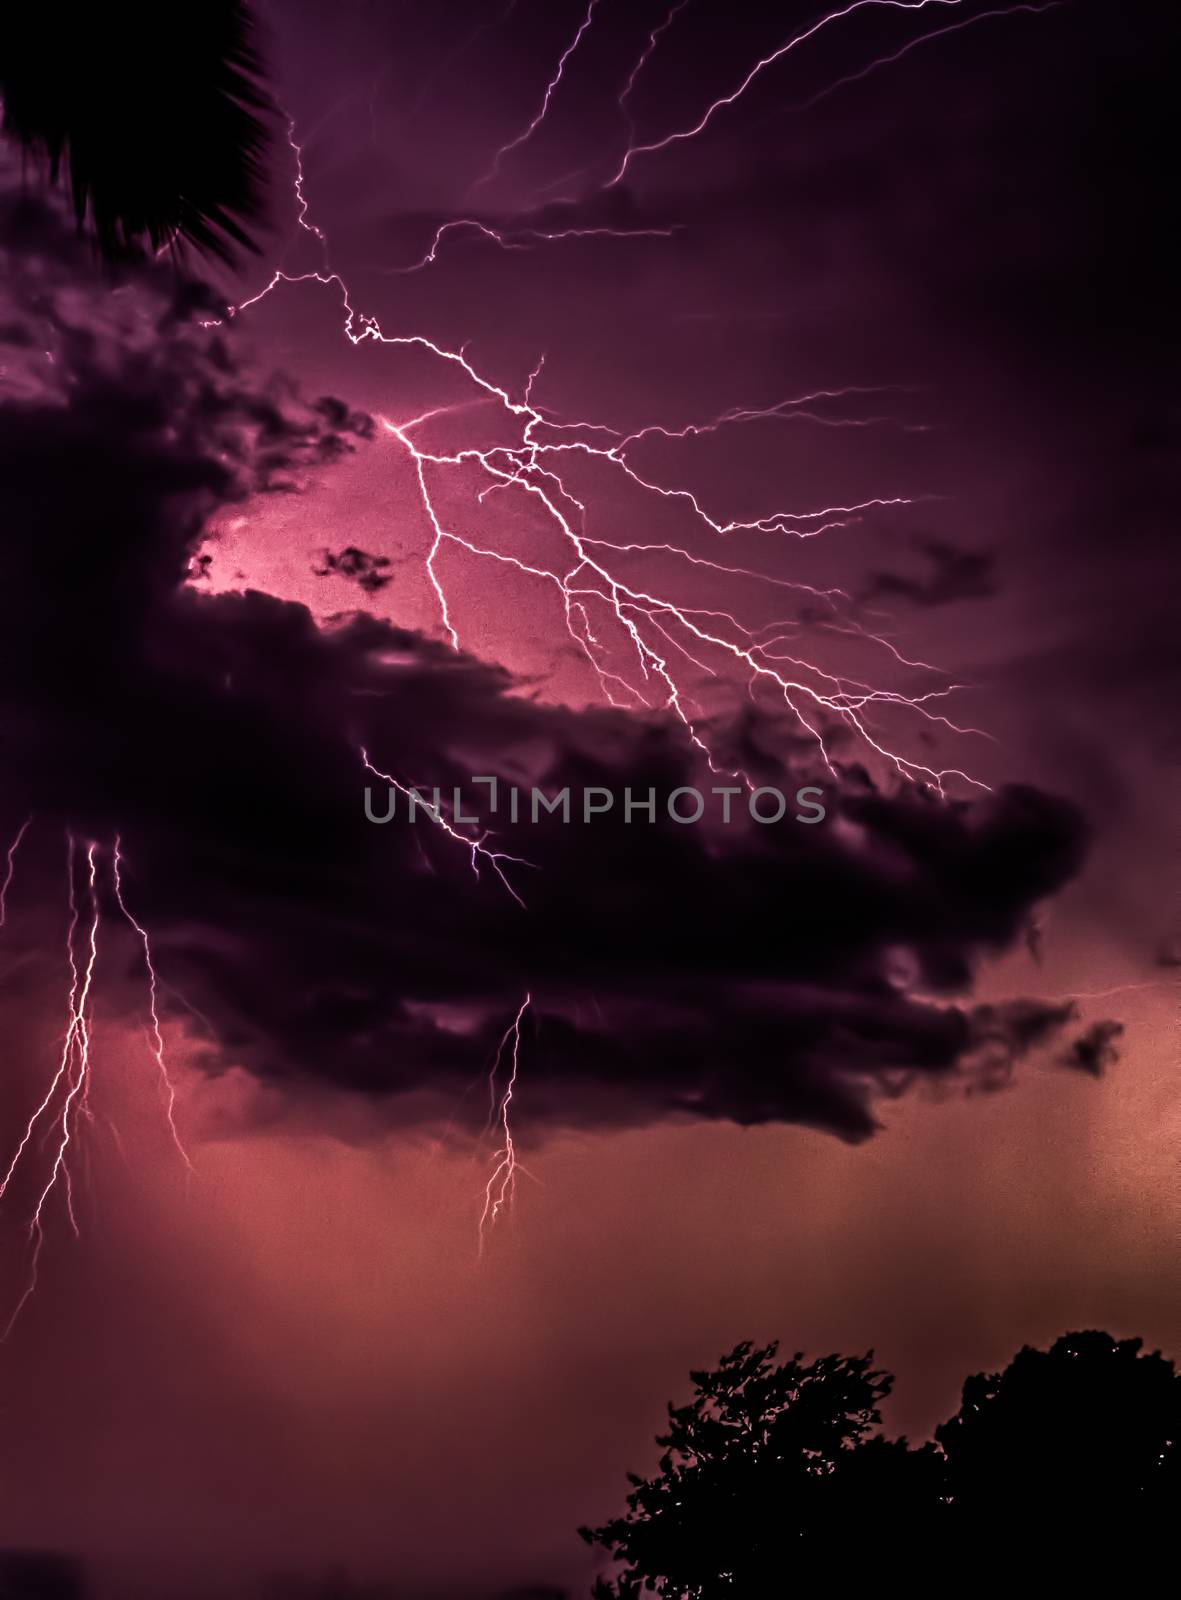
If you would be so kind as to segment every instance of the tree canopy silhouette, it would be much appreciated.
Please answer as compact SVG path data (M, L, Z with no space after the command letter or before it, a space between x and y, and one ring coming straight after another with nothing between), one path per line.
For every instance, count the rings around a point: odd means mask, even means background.
M697 1393L687 1406L670 1408L657 1477L632 1476L627 1513L580 1535L609 1551L622 1570L596 1584L598 1600L629 1600L652 1592L668 1600L760 1600L822 1573L829 1581L843 1573L851 1551L911 1580L925 1567L932 1582L945 1583L970 1555L975 1573L1091 1569L1098 1560L1164 1551L1181 1505L1181 1377L1161 1354L1141 1355L1141 1341L1088 1332L1064 1335L1046 1352L1025 1347L1002 1373L969 1377L959 1411L921 1449L874 1432L893 1380L867 1357L826 1356L805 1365L801 1356L775 1366L776 1346L739 1345L713 1370L690 1373Z
M629 1600L645 1591L691 1600L773 1593L768 1576L794 1570L804 1546L826 1546L833 1518L844 1519L849 1505L875 1498L875 1485L882 1472L898 1484L937 1478L935 1451L911 1452L904 1440L863 1442L880 1419L879 1403L891 1389L892 1377L874 1369L872 1353L858 1357L830 1355L805 1364L800 1354L776 1366L777 1344L757 1348L747 1341L722 1358L717 1370L691 1372L696 1397L684 1407L669 1406L669 1430L656 1440L663 1448L658 1477L646 1480L632 1475L627 1514L599 1528L578 1530L588 1542L606 1547L627 1569L613 1580L600 1580L595 1595ZM933 1482L927 1498L938 1498Z
M1092 1541L1115 1527L1122 1537L1151 1540L1168 1511L1175 1517L1181 1506L1181 1377L1159 1352L1143 1355L1141 1339L1116 1340L1104 1332L1066 1333L1046 1352L1025 1346L1001 1374L974 1375L965 1381L960 1411L935 1431L945 1456L952 1499L948 1514L956 1530L1000 1524L1010 1536L1029 1542L1044 1528L1074 1526L1079 1518L1090 1519Z
M3 130L26 152L46 160L53 178L67 172L78 222L89 220L103 254L112 259L182 241L226 259L236 246L256 248L251 231L261 218L268 97L262 84L251 19L242 0L191 0L166 6L141 1L103 6L79 0L54 6L11 3L0 9L0 98L3 102Z

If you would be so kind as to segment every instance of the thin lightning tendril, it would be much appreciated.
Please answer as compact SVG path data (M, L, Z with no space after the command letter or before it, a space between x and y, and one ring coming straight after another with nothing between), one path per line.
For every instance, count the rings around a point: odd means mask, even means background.
M615 240L636 239L673 238L678 230L674 227L615 228L606 226L558 229L550 231L532 228L498 229L476 218L454 218L439 226L426 253L418 260L406 266L381 269L388 274L407 275L419 272L436 262L443 241L450 234L460 232L475 233L504 250L512 252L527 250L533 243L549 243L596 238L607 238Z
M635 89L638 80L644 68L653 54L662 35L667 31L680 11L688 4L688 0L676 0L662 21L651 30L646 45L630 71L618 102L621 110L627 115L627 103Z
M547 85L538 111L524 129L512 139L498 149L488 170L477 182L474 187L479 187L498 176L502 163L507 156L524 145L537 131L548 113L551 101L561 82L567 65L591 25L598 0L589 0L585 15L571 41L561 55L554 73Z
M152 959L150 940L147 930L138 922L127 907L123 895L120 869L122 860L119 837L115 836L112 864L114 898L122 914L141 940L148 979L149 1009L153 1053L165 1095L166 1116L172 1140L187 1170L194 1171L192 1162L181 1140L175 1121L176 1089L169 1072L165 1057L165 1048L157 1006L158 978Z
M401 793L411 804L411 810L421 807L440 830L469 851L473 874L479 879L481 861L487 862L510 895L521 908L525 910L525 902L505 874L501 862L511 862L529 868L535 864L509 853L487 849L485 842L489 836L487 829L476 836L464 834L444 816L441 804L428 806L411 788L372 764L363 746L359 752L365 768Z
M861 69L837 80L809 98L791 107L792 111L801 112L811 109L844 88L864 80L884 67L896 64L921 46L963 31L977 23L1018 14L1036 15L1061 7L1067 0L1049 0L1043 4L1019 4L977 13L963 20L929 32L909 41L892 54L876 58Z
M0 929L5 926L7 913L7 895L14 877L16 856L23 839L33 820L32 813L24 821L9 846L6 857L6 869L3 881L0 885Z
M501 1039L489 1077L490 1095L496 1105L496 1077L506 1046L512 1041L511 1067L505 1090L500 1097L497 1115L501 1130L502 1142L494 1157L495 1164L486 1186L483 1210L480 1217L478 1231L478 1253L483 1254L487 1233L494 1226L501 1211L510 1207L515 1194L517 1172L525 1171L518 1159L511 1129L509 1110L517 1083L520 1060L520 1039L522 1019L531 1002L531 995L527 992L514 1020Z

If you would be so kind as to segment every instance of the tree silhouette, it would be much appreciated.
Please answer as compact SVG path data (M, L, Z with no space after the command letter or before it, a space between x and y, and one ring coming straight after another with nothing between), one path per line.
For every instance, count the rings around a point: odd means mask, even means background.
M0 9L0 98L3 102L3 130L28 153L45 159L54 178L66 171L79 224L88 218L103 254L111 259L181 241L228 259L235 245L256 248L250 232L261 216L268 98L261 84L250 16L241 0L176 0L170 5L135 3L100 5L81 0L63 5L16 4L12 0Z
M1181 1508L1181 1377L1161 1354L1141 1355L1141 1339L1117 1341L1105 1332L1066 1333L1046 1352L1025 1346L1001 1374L977 1374L965 1381L960 1411L935 1431L948 1462L950 1536L970 1540L991 1529L994 1542L1057 1559L1065 1551L1078 1549L1087 1563L1130 1547L1143 1553L1169 1535Z
M778 1367L774 1362L777 1344L757 1348L746 1342L724 1357L716 1370L691 1372L697 1395L686 1407L669 1407L669 1429L656 1440L663 1448L659 1476L648 1481L632 1475L627 1514L596 1529L579 1529L584 1540L607 1547L626 1569L613 1580L599 1580L595 1595L630 1600L646 1590L681 1600L778 1594L786 1572L798 1570L799 1560L828 1551L833 1520L844 1520L849 1503L877 1503L882 1472L893 1484L938 1478L935 1451L911 1452L902 1440L866 1448L862 1439L880 1420L878 1405L893 1383L889 1375L872 1369L872 1352L862 1357L825 1356L805 1365L800 1354ZM927 1498L937 1503L934 1485Z
M935 1588L974 1577L1009 1580L1025 1570L1075 1577L1105 1569L1107 1559L1165 1553L1181 1504L1181 1378L1160 1354L1141 1355L1141 1341L1090 1332L1064 1335L1046 1352L1025 1347L1002 1373L969 1377L959 1411L920 1450L872 1432L893 1379L872 1367L872 1355L773 1364L776 1346L739 1345L714 1371L691 1373L696 1397L682 1409L671 1407L656 1478L630 1477L627 1514L580 1535L610 1551L623 1570L596 1585L598 1600L630 1600L651 1592L670 1600L764 1600L804 1581L851 1582L875 1568Z

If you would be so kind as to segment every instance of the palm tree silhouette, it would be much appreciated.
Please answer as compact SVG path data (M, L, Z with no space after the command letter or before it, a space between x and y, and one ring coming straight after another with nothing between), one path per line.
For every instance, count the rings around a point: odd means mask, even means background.
M28 154L45 161L52 177L67 176L79 225L88 222L104 257L114 259L184 243L229 260L237 246L256 250L251 231L261 219L269 97L263 84L253 22L242 0L176 0L168 6L137 1L107 6L83 0L53 6L11 2L0 9L0 99L3 103L2 130Z

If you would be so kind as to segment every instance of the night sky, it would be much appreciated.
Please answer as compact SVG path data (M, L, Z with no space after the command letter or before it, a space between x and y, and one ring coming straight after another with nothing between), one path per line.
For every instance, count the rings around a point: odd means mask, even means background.
M0 168L0 437L6 624L0 633L1 853L20 835L0 902L1 1172L0 1239L0 1546L61 1552L110 1600L309 1595L332 1573L367 1595L452 1600L585 1593L597 1567L574 1528L616 1512L686 1374L746 1337L812 1353L873 1350L898 1379L885 1422L920 1439L955 1409L961 1378L1070 1328L1098 1326L1181 1355L1176 1000L1181 977L1174 323L1169 245L1168 19L1150 3L777 5L619 0L420 5L277 1L258 13L275 105L263 248L227 271L193 256L104 270L52 196L10 156ZM738 784L735 823L497 821L477 847L429 821L366 822L367 764L401 784L647 789ZM821 790L823 822L751 823L746 789Z

